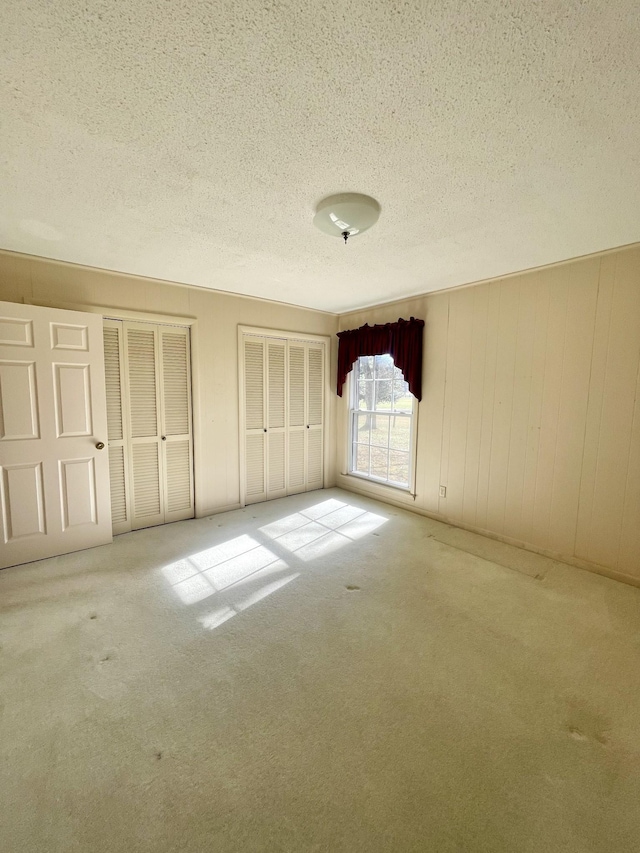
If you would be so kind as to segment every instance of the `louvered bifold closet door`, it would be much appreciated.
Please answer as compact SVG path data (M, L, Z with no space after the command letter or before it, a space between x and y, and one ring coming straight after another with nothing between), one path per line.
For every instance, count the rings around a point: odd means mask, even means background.
M159 326L161 410L161 450L163 458L164 478L164 522L170 522L194 517L192 446L191 400L189 329L184 327Z
M107 410L107 423L112 522L113 534L120 534L131 530L131 520L130 516L127 453L125 438L125 421L126 401L124 393L123 356L123 322L105 319L103 332L105 363L105 375Z
M306 398L305 387L306 365L306 345L291 340L288 344L288 360L289 364L288 379L288 421L289 425L288 446L288 494L295 494L306 490L306 472L305 468L306 452Z
M266 439L265 392L266 388L265 375L266 360L265 355L265 343L264 338L245 336L243 340L244 354L245 470L245 499L247 504L266 500L267 494L266 469Z
M266 467L267 485L267 499L271 499L286 496L287 492L286 425L286 341L266 338L267 369L267 463Z
M324 469L323 449L324 445L323 415L324 409L324 348L320 345L308 344L307 349L306 399L307 419L306 476L306 491L322 488L324 483L323 473Z
M132 530L164 523L165 518L163 457L161 452L160 395L160 379L157 361L158 343L158 329L150 324L124 322L125 342L124 350L129 403L128 413L130 445L131 520Z

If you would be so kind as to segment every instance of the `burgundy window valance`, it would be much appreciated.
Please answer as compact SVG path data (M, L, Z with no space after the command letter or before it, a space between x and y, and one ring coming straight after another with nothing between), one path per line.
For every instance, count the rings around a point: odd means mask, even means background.
M408 320L400 319L394 323L370 326L366 324L357 329L342 331L337 334L339 341L337 383L337 395L342 396L343 385L356 360L361 356L374 356L388 353L393 357L394 363L402 372L411 392L418 400L422 400L422 370L424 321L412 317Z

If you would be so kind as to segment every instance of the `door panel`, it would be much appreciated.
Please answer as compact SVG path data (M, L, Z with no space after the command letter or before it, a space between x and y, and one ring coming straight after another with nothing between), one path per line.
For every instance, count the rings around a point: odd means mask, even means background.
M246 504L267 500L267 487L265 465L266 461L265 364L265 343L263 338L245 337L243 342L244 350L244 363L245 449L245 490Z
M192 447L191 387L188 327L180 327L159 326L161 393L161 410L162 450L164 455L165 523L194 517L194 495Z
M286 460L286 340L266 339L267 369L266 399L267 413L267 500L287 495Z
M264 434L261 430L259 433L250 433L246 435L245 446L246 486L246 503L252 503L266 500L265 463L265 445Z
M166 514L170 516L185 513L191 514L183 517L191 517L193 513L191 474L190 442L186 440L170 441L165 445L166 465L167 496L166 505Z
M107 429L102 328L102 318L96 315L0 302L0 502L1 506L0 567L12 565L111 542L111 525L108 454L96 446L106 440Z
M39 428L37 408L36 375L36 362L4 361L0 363L0 440L26 440L39 438Z
M157 329L149 324L125 322L124 326L125 346L124 346L129 419L128 428L130 455L129 463L131 490L131 526L133 530L164 523L164 505L162 484L164 477L160 445L161 437L159 398L159 379L157 367Z
M60 475L63 529L86 524L95 524L97 514L94 458L60 460Z
M289 364L288 387L289 409L288 462L289 475L288 488L288 494L295 494L305 491L306 475L306 455L305 451L306 439L305 393L306 359L306 347L303 343L295 342L288 342Z
M310 343L308 350L306 391L307 399L306 491L323 488L324 482L323 478L324 466L323 451L324 447L323 424L324 398L324 356L322 348Z
M162 495L160 485L161 474L160 470L159 447L157 442L136 442L132 448L132 483L133 529L150 526L164 522Z
M122 321L104 320L104 345L109 462L113 534L119 534L131 530L129 461L125 446L125 424L128 405L125 389L124 362L124 335Z
M128 507L126 468L124 456L124 447L109 445L109 464L113 533L124 532L131 529L130 524L127 524L129 518Z
M114 533L194 517L194 498L189 328L123 321L105 320L105 349L110 466L114 523Z
M88 351L88 341L86 326L55 323L51 323L51 341L52 349L57 350L65 350Z
M90 369L88 364L67 364L53 363L55 398L56 424L58 437L86 436L93 434L91 406Z
M2 498L2 511L5 529L6 541L11 542L17 539L46 533L44 508L42 463L28 463L3 467Z

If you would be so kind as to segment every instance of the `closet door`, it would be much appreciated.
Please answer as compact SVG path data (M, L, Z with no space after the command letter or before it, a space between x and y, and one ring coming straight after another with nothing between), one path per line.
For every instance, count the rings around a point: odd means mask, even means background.
M265 339L257 337L245 336L243 341L244 355L245 459L245 499L247 504L266 500L266 441L265 392L266 388L265 373Z
M157 361L158 343L158 332L156 327L149 324L125 322L124 326L125 346L125 371L127 379L129 410L128 414L130 453L129 461L131 490L131 528L136 529L164 523L165 513L163 484L165 476L161 451L160 396L160 380Z
M158 326L160 348L161 392L161 450L163 457L165 523L194 517L192 446L191 389L189 339L189 330L184 327Z
M323 345L274 337L245 334L242 340L244 360L244 387L245 443L244 466L245 502L248 504L323 487L323 464L324 350Z
M300 342L290 341L288 345L289 366L288 379L288 394L289 398L288 413L289 438L288 445L288 494L296 494L306 490L306 447L307 443L306 414L306 345Z
M189 329L185 327L104 320L104 334L113 533L194 517L193 458Z
M287 495L286 455L286 408L285 404L286 392L286 341L267 338L265 343L267 360L266 407L267 416L266 451L266 466L267 500Z
M324 442L323 417L324 407L324 351L322 345L307 344L306 384L306 480L305 485L307 491L323 488L324 464L323 456Z
M121 321L105 320L103 332L104 338L105 373L107 413L107 425L112 521L113 534L119 534L131 530L131 524L129 500L129 471L127 449L125 439L125 419L126 403L123 378L123 325Z

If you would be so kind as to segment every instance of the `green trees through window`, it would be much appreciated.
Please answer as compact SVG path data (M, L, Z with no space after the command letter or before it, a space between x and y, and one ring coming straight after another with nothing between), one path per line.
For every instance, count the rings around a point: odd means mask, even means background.
M401 487L409 488L412 468L412 439L415 399L409 391L401 371L396 367L390 355L360 357L354 367L352 375L350 472Z

